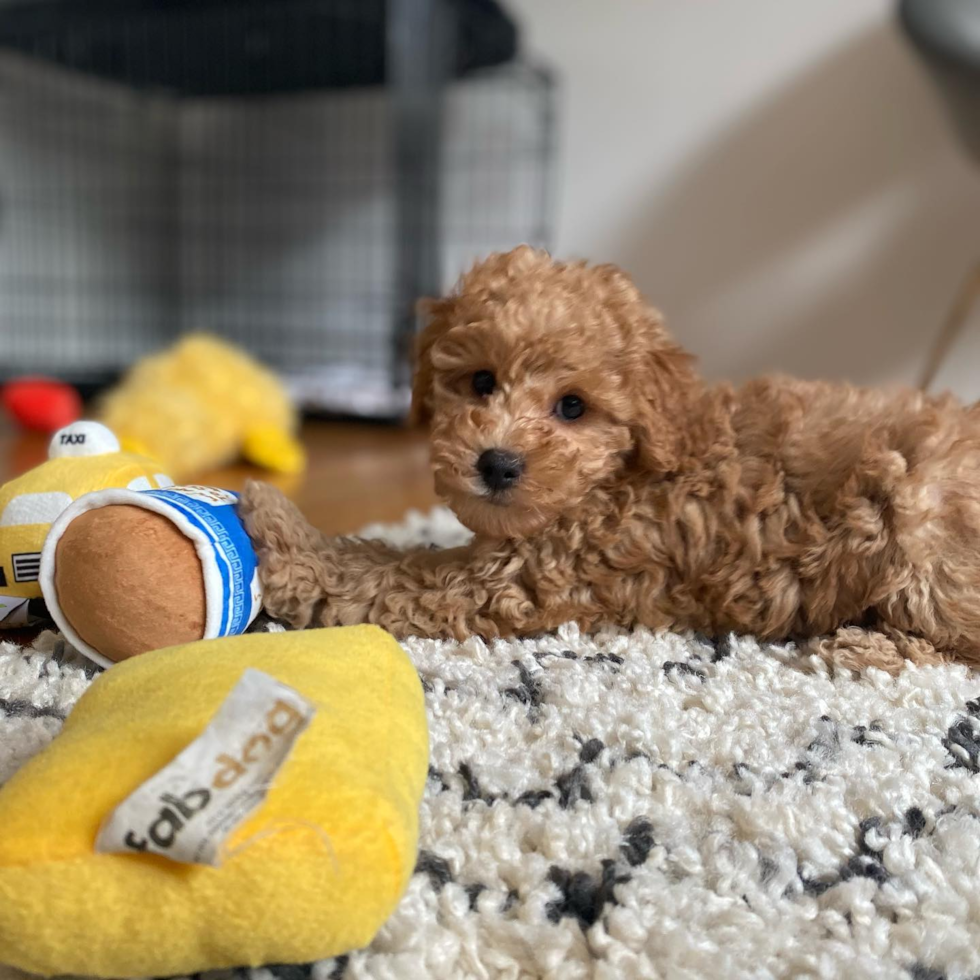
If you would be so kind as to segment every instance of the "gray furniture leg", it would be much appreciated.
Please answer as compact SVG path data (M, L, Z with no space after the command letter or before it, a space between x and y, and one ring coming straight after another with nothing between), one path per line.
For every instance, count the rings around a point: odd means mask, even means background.
M443 96L450 65L453 12L447 0L387 0L387 72L391 101L396 199L395 316L396 326L391 354L393 382L400 387L410 382L412 353L417 324L415 308L418 298L438 294L441 288L440 201Z
M960 336L968 320L970 314L980 299L980 265L977 265L962 283L949 309L930 351L926 366L920 378L921 389L928 391L956 341Z

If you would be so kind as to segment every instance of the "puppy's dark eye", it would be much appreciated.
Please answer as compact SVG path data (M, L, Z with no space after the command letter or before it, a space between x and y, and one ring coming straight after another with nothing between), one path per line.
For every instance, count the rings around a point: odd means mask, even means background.
M474 392L482 397L489 396L495 390L496 384L496 380L494 374L488 370L481 370L474 373L472 380L472 385Z
M562 397L555 405L555 414L561 419L567 421L572 421L578 419L584 414L586 406L584 401L577 395L570 394Z

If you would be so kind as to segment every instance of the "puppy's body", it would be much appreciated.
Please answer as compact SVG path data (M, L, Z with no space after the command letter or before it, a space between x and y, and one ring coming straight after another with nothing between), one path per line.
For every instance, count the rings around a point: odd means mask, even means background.
M921 638L904 641L899 652L925 663L942 659L942 651L980 662L980 411L914 392L887 392L781 378L756 381L738 390L706 387L627 278L613 267L555 264L542 254L523 248L487 261L463 278L455 294L432 305L430 324L421 340L415 411L431 420L436 486L475 534L472 545L449 552L398 552L381 544L322 538L271 488L251 484L243 498L244 518L259 548L267 609L296 624L374 621L401 635L455 636L531 634L573 619L587 630L603 623L750 632L766 638L817 637L855 623ZM881 651L851 651L845 661L885 662Z

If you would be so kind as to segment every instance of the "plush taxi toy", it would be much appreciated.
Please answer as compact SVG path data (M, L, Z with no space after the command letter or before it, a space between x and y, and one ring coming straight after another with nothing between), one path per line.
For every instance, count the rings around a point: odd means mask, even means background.
M47 461L0 487L0 627L17 627L25 625L31 617L31 603L42 596L38 580L42 547L51 524L76 498L93 491L111 488L146 490L166 487L174 483L153 460L137 454L122 452L118 439L105 425L91 421L78 421L61 429L52 436Z

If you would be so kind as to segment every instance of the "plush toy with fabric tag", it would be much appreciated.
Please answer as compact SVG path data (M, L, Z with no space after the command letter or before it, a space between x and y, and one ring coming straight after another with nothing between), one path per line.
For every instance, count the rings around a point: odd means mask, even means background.
M112 977L188 975L208 970L321 960L367 946L400 899L415 865L419 806L427 774L428 744L422 687L411 661L393 638L373 625L298 632L256 633L159 650L116 665L97 678L72 711L59 735L0 789L0 961L37 974Z
M52 437L47 461L0 487L0 627L20 627L27 624L31 616L31 602L42 597L38 580L41 550L51 524L77 498L93 491L109 488L128 488L132 490L160 489L173 483L157 462L140 455L121 451L120 444L113 432L98 422L78 421L59 430Z

